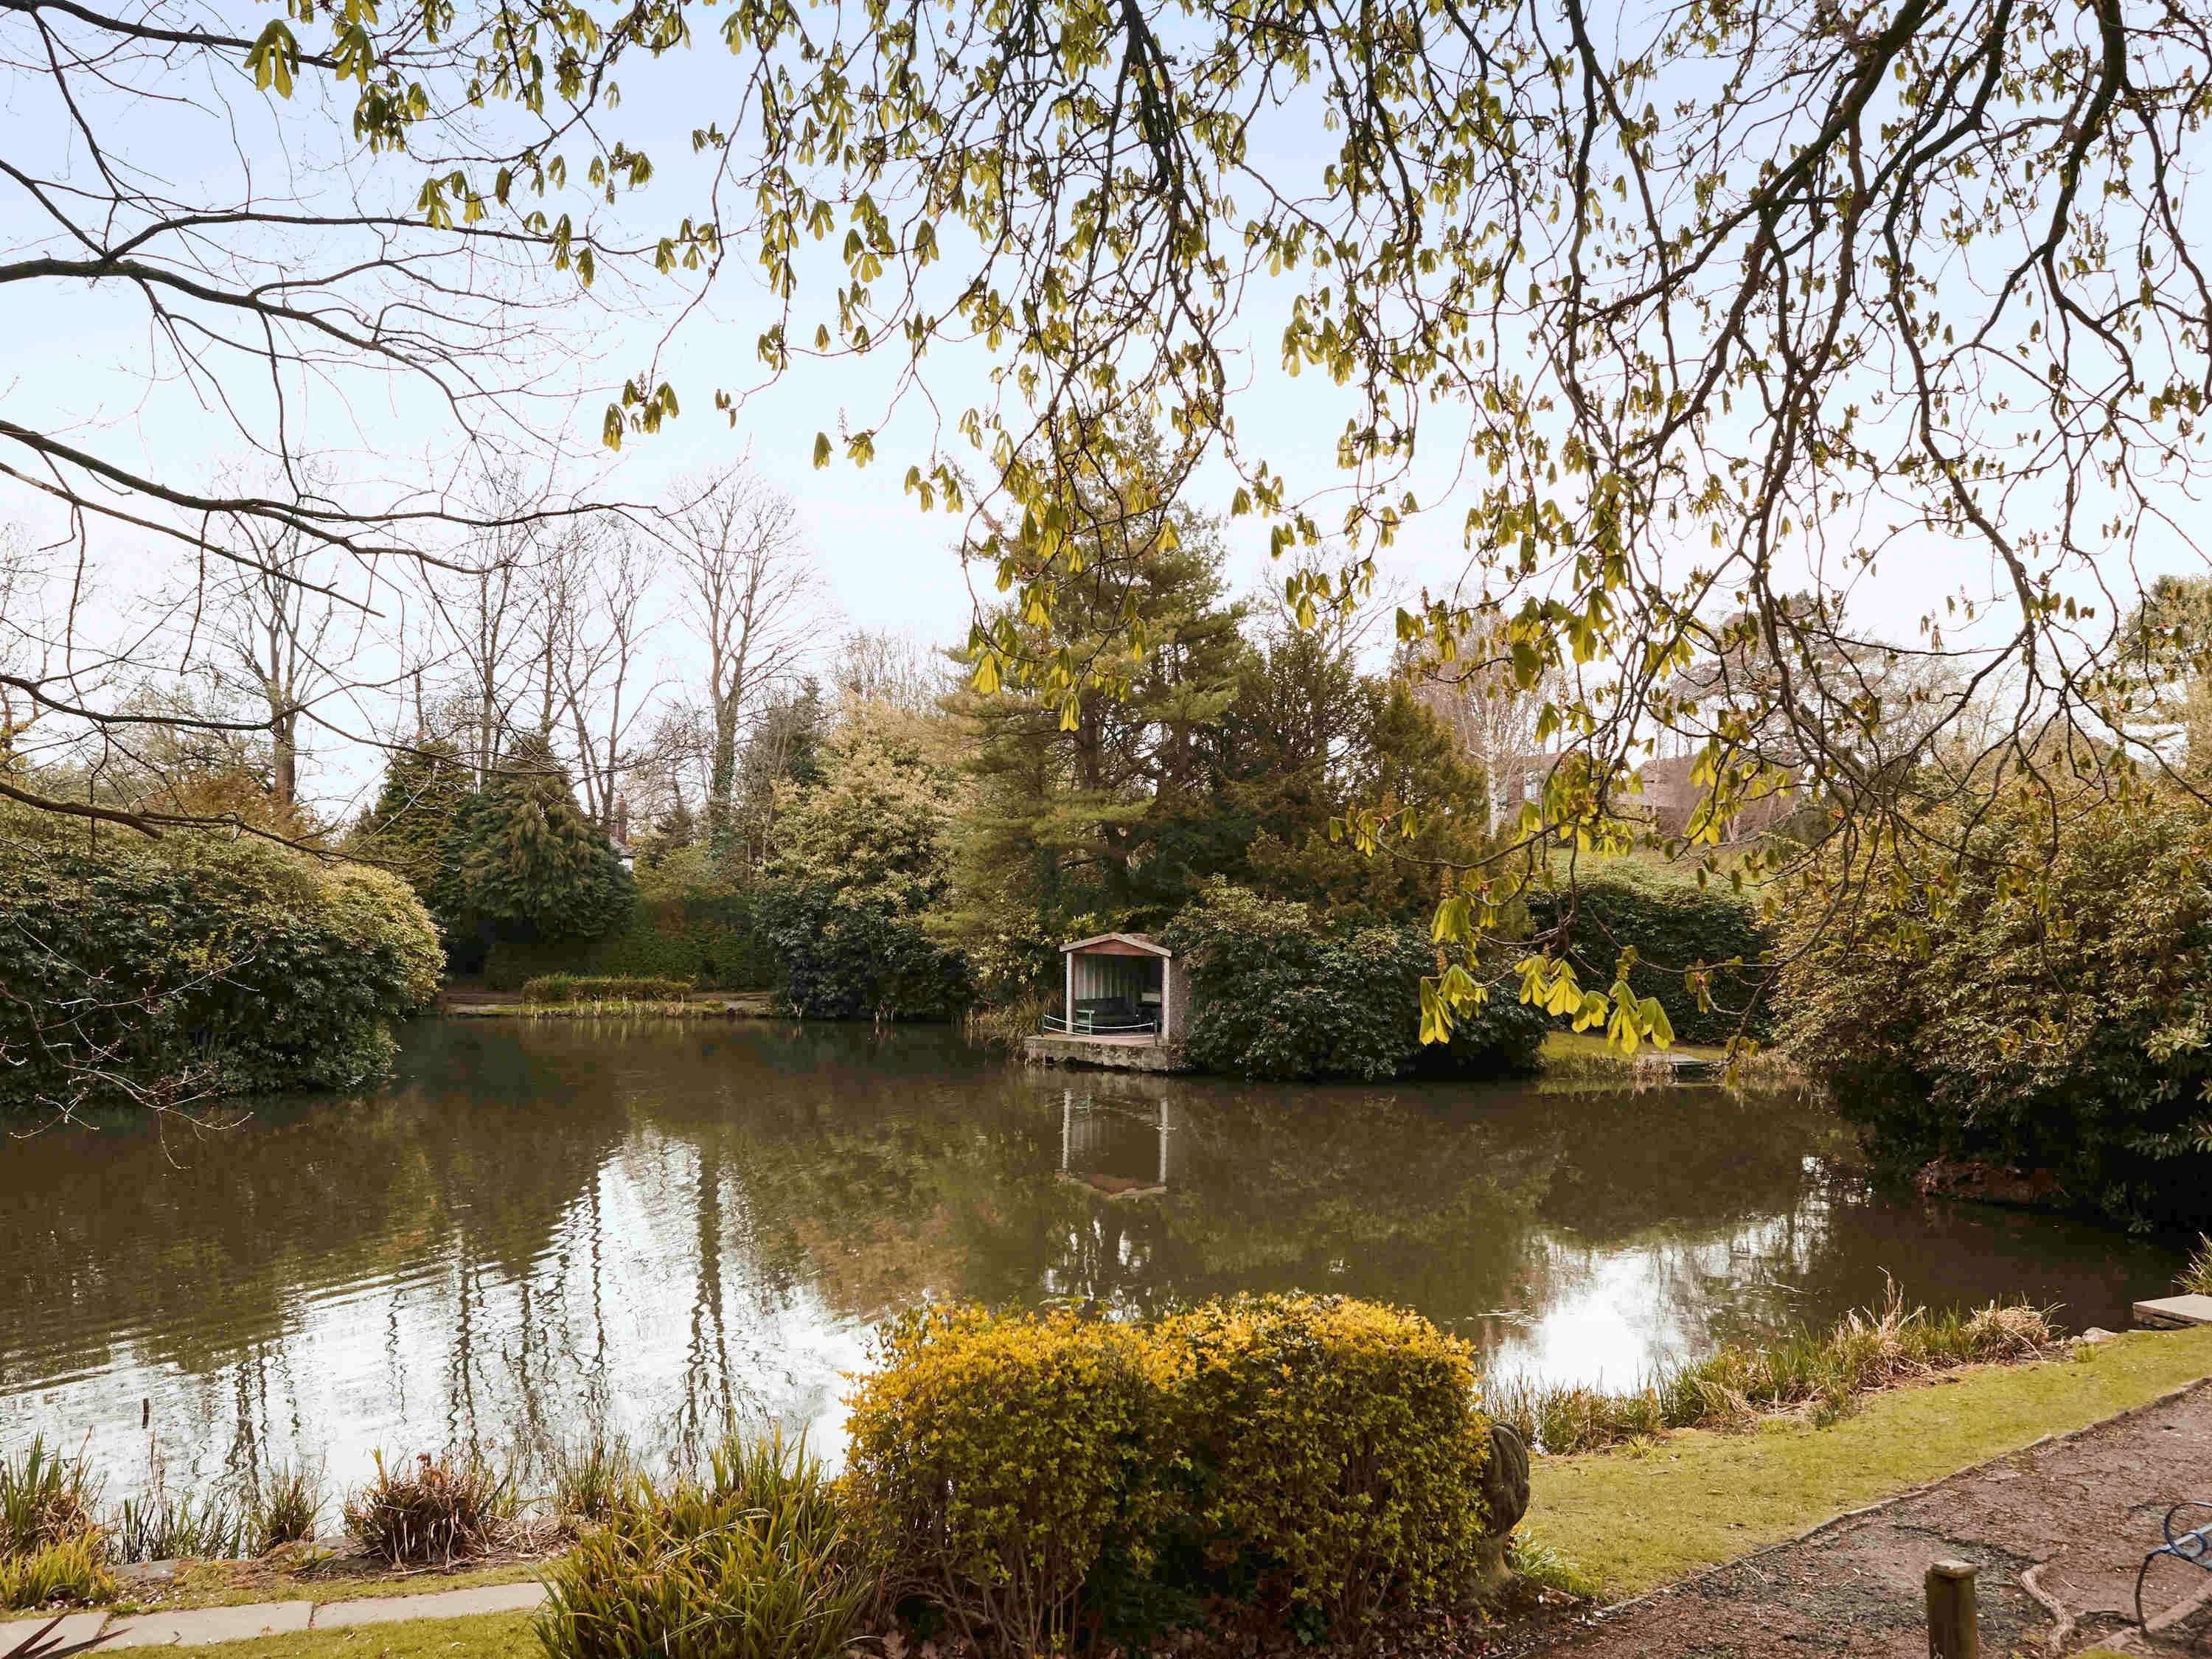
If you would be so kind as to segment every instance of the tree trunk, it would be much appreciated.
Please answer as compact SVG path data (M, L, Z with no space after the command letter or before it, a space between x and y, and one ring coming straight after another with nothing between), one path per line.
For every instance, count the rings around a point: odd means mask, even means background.
M733 695L717 701L714 707L714 729L708 800L708 845L718 854L726 850L734 831L734 789L738 708L737 697Z

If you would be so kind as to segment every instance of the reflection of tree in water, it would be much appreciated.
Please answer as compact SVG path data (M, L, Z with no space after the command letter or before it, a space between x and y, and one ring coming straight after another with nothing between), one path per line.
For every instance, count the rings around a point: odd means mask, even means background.
M1837 1150L1832 1121L1791 1096L1734 1096L1717 1089L1618 1096L1594 1093L1554 1096L1565 1138L1554 1178L1540 1211L1545 1228L1539 1245L1554 1304L1589 1292L1601 1271L1635 1281L1632 1320L1653 1352L1674 1352L1693 1333L1695 1344L1765 1334L1802 1322L1804 1280L1832 1243L1832 1208L1838 1183L1823 1155Z
M384 1406L406 1389L400 1325L411 1307L434 1302L447 1322L440 1403L457 1441L477 1437L487 1367L497 1367L500 1407L538 1395L554 1334L519 1344L478 1345L485 1279L527 1285L532 1267L623 1130L618 1115L592 1109L562 1066L544 1064L522 1045L462 1026L417 1032L410 1044L414 1083L375 1096L307 1107L266 1103L238 1128L197 1133L125 1124L95 1133L41 1135L11 1146L0 1193L0 1384L21 1390L38 1377L122 1371L200 1379L199 1387L163 1400L153 1429L169 1446L195 1444L241 1479L271 1460L321 1450L296 1417L288 1341L301 1318L323 1296L348 1295L367 1319L365 1352L385 1352ZM456 1112L440 1081L465 1077L471 1109Z
M1541 1150L1506 1143L1476 1121L1389 1095L1196 1089L1188 1083L1123 1079L1084 1087L1079 1104L1058 1085L1014 1071L967 1090L945 1115L916 1114L911 1102L840 1090L817 1094L800 1121L752 1117L743 1159L762 1218L762 1246L782 1273L804 1273L856 1313L876 1315L886 1297L932 1291L995 1303L1063 1296L1130 1310L1238 1289L1322 1288L1390 1297L1461 1322L1508 1300L1548 1170ZM1158 1116L1171 1112L1165 1192L1158 1194ZM1073 1133L1093 1167L1062 1170L1063 1135Z
M1449 1085L1305 1089L1034 1071L982 1057L947 1032L592 1024L430 1025L410 1035L404 1081L361 1100L271 1109L233 1134L175 1142L129 1129L19 1142L0 1172L0 1435L101 1433L96 1450L123 1473L139 1459L138 1399L151 1395L164 1446L244 1474L283 1456L427 1449L437 1439L534 1452L609 1427L653 1445L714 1433L732 1415L824 1414L870 1322L925 1295L1007 1303L1064 1297L1127 1312L1241 1289L1333 1289L1410 1305L1494 1349L1525 1336L1528 1319L1598 1296L1632 1302L1621 1370L1672 1344L1828 1316L1879 1295L1885 1266L1923 1300L1981 1299L1994 1287L2107 1308L2171 1271L2165 1257L2043 1218L1894 1204L1827 1175L1828 1120L1796 1102L1737 1102L1714 1091L1613 1096Z

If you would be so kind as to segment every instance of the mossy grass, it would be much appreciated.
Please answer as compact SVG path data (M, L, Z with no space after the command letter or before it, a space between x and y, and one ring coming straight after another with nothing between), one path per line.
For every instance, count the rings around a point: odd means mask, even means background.
M1939 1381L1873 1395L1852 1417L1821 1427L1802 1420L1770 1419L1748 1434L1694 1429L1607 1451L1534 1460L1529 1540L1554 1551L1613 1597L1634 1595L1801 1533L1842 1513L2026 1446L2043 1435L2080 1429L2212 1374L2212 1327L2169 1333L2136 1333L2075 1348L2068 1357L2027 1364L1980 1366L1943 1374Z
M571 1019L611 1018L715 1018L728 1017L730 1011L720 1000L702 1001L676 999L601 998L547 1005L520 1004L495 1011L531 1019Z
M159 1607L165 1612L294 1600L324 1603L370 1597L434 1594L532 1581L542 1576L547 1564L542 1558L447 1569L416 1569L397 1577L380 1563L372 1569L363 1558L350 1558L326 1566L294 1571L259 1562L193 1561L179 1564L175 1577L157 1586L127 1586L115 1607L119 1614Z
M684 1000L695 988L693 980L681 978L634 975L582 975L562 973L538 976L525 982L520 994L525 1005L558 1005L581 1002L669 1001Z

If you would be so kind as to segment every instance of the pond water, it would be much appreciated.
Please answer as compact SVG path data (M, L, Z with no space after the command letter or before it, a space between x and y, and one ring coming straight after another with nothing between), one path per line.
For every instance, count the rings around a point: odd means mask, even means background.
M356 1097L270 1105L222 1131L131 1127L17 1139L0 1160L0 1443L88 1443L118 1498L143 1480L154 1438L172 1480L242 1474L263 1460L306 1457L338 1485L360 1478L371 1455L471 1444L513 1456L605 1428L664 1449L735 1414L809 1426L818 1449L840 1443L842 1374L864 1363L871 1324L918 1297L1090 1300L1131 1311L1243 1288L1334 1290L1408 1304L1483 1346L1496 1370L1629 1384L1654 1363L1878 1301L1892 1273L1911 1299L1940 1304L2015 1293L2063 1305L2069 1325L2124 1325L2131 1298L2163 1291L2177 1263L2172 1250L2060 1218L1875 1194L1831 1162L1849 1142L1828 1116L1795 1097L1735 1098L1717 1089L1624 1090L1455 1085L1287 1088L1033 1069L977 1052L951 1031L842 1026L492 1020L417 1023L389 1084Z

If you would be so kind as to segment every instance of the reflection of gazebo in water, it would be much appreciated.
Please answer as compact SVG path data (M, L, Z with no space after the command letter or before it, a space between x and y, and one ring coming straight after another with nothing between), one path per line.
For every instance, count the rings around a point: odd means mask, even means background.
M1145 1103L1103 1099L1071 1089L1063 1091L1060 1177L1086 1185L1112 1199L1154 1195L1167 1192L1170 1172L1170 1139L1173 1130L1169 1103L1164 1098Z

